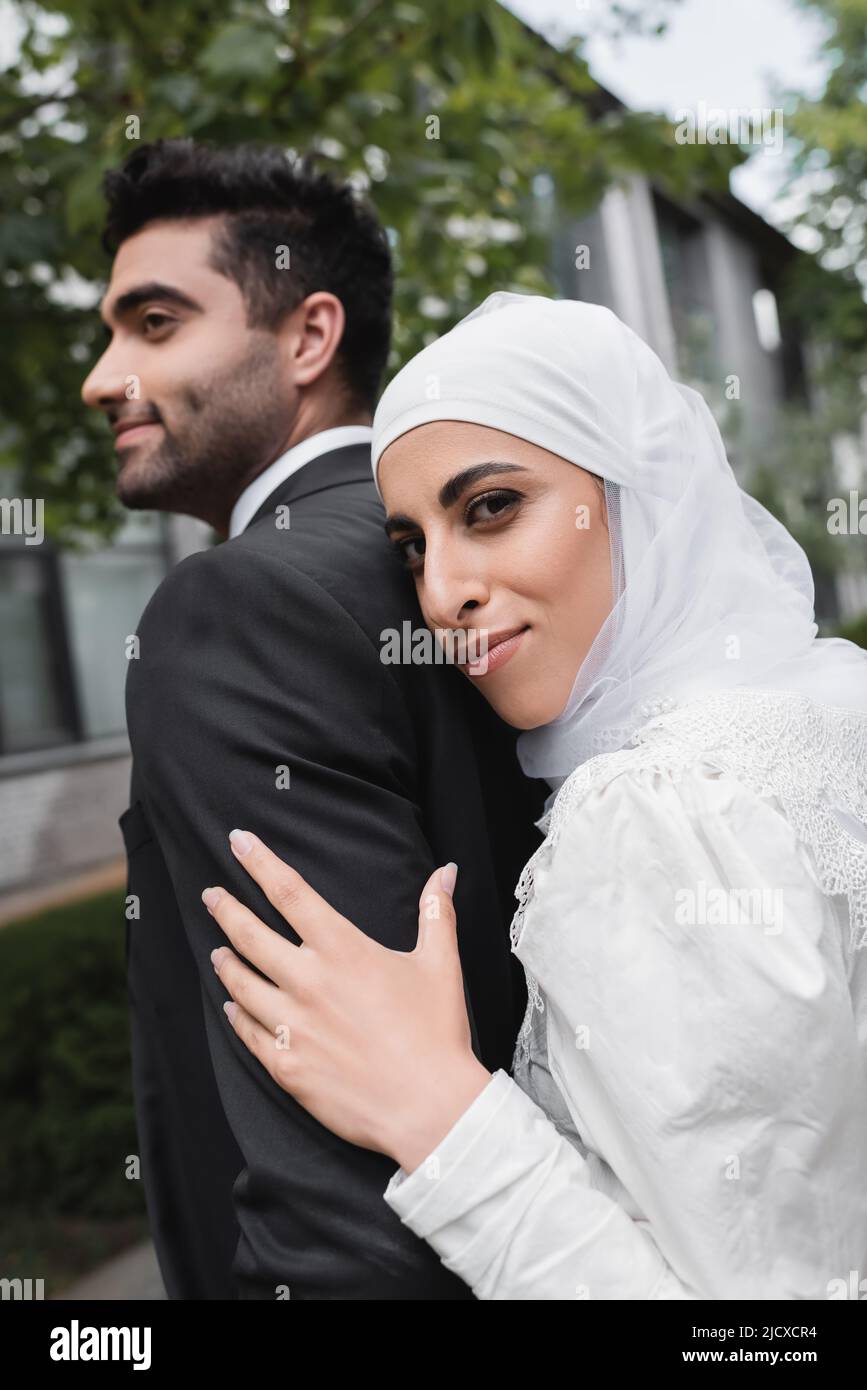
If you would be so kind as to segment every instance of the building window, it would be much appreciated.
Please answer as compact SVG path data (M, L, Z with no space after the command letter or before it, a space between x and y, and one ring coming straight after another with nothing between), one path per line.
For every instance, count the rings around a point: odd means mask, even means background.
M710 278L702 223L655 191L654 204L663 268L677 348L678 365L681 375L702 382L715 381L719 374L716 360L715 321L709 294Z
M48 541L32 548L10 538L0 538L0 756L52 748L123 733L125 729L126 638L135 632L142 611L168 569L163 519L151 514L131 514L111 544L83 551L60 551Z
M5 546L0 551L0 754L17 753L76 741L81 733L65 638L57 555L44 544L37 548Z
M781 346L781 336L776 297L770 289L763 288L756 291L751 298L757 334L760 344L765 351L774 352Z

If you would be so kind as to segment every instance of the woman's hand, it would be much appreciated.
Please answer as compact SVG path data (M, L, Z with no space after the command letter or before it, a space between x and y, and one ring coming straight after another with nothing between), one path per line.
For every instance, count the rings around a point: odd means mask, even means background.
M211 954L215 970L235 1003L223 1005L237 1034L277 1082L324 1125L353 1144L391 1155L409 1173L427 1157L492 1078L472 1052L452 900L455 866L433 872L420 897L418 944L412 952L393 951L368 937L329 905L297 872L280 860L251 832L233 831L229 839L237 858L302 940L300 947L271 929L221 887L205 889L201 898L239 954L223 946ZM257 968L259 975L240 959L240 955Z

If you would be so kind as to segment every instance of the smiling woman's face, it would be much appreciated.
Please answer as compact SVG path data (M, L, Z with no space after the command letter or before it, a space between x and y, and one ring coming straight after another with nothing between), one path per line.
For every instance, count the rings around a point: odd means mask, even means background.
M576 465L529 442L496 429L458 421L438 421L416 427L394 441L379 458L378 479L387 512L387 531L413 576L422 613L430 629L476 630L487 644L487 671L474 674L471 664L460 667L505 721L518 729L532 729L555 719L565 707L581 664L612 606L611 565L602 486L593 476ZM498 648L497 634L521 634Z

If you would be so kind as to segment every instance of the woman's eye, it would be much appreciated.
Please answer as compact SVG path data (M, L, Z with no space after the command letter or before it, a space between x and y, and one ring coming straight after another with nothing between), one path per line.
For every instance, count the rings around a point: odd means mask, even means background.
M465 515L466 521L471 519L484 522L497 519L516 503L520 500L520 494L502 490L487 493L475 499L468 505ZM480 510L487 507L492 514L486 515Z
M404 563L409 567L413 565L416 561L423 558L424 550L424 537L412 537L397 543L397 548ZM414 555L410 553L408 548L415 545L421 547L420 553Z
M490 491L474 499L467 505L464 514L464 522L485 523L496 521L514 508L522 500L522 494L506 490ZM425 540L423 536L417 536L394 542L404 564L408 568L416 568L423 559L425 551ZM414 554L411 547L419 547ZM483 514L486 507L490 514Z

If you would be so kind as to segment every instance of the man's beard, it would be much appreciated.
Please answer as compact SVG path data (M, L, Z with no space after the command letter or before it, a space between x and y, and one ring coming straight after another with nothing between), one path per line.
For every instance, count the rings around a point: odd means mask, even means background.
M170 431L162 417L159 421L164 437L149 453L135 454L121 464L116 486L118 498L128 508L177 512L210 520L227 514L243 487L273 459L289 432L291 421L285 389L280 378L277 345L274 336L260 332L253 337L250 349L242 358L205 381L192 382L180 390L176 399L174 428Z

